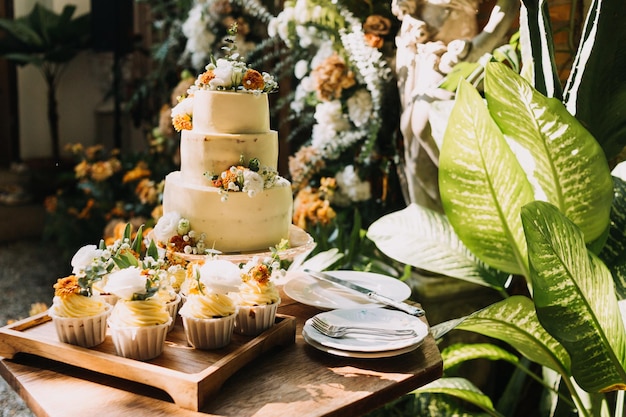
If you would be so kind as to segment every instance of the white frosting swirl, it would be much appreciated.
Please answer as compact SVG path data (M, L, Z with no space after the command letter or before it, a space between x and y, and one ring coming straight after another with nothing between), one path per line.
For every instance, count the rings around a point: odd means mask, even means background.
M205 294L190 294L187 298L185 303L181 308L179 313L181 316L200 319L207 319L225 317L235 313L236 309L236 306L234 302L228 295L212 293Z
M171 318L162 299L152 297L145 300L138 300L134 301L124 300L119 300L115 305L109 319L110 324L120 327L145 327L169 323Z
M62 297L57 295L53 299L53 304L51 308L52 314L61 317L74 318L94 316L103 313L108 308L108 304L104 300L97 296L89 297L78 294L74 294Z

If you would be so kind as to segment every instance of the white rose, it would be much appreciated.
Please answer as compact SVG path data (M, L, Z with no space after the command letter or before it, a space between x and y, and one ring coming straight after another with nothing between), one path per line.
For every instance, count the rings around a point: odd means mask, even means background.
M241 283L241 272L238 266L226 260L208 260L199 269L201 283L206 287L211 289L213 292L221 294L236 291Z
M335 177L341 193L349 197L351 201L357 202L369 200L371 197L371 187L369 181L361 181L353 165L347 165L343 171L337 173Z
M305 60L299 60L295 65L294 70L294 74L296 78L301 80L305 77L308 72L309 66L308 67L308 62Z
M258 193L263 191L264 185L264 181L263 177L256 172L249 170L244 170L244 183L242 191L248 193L249 196L252 197Z
M72 274L79 274L83 272L86 267L92 263L96 259L100 259L103 255L103 250L98 249L96 245L85 245L78 250L73 257L71 261L71 265L73 268Z
M131 300L134 294L145 294L147 277L141 273L141 269L138 267L130 267L116 271L108 275L107 283L104 288L105 292L114 294L122 299Z
M157 241L166 243L169 242L170 238L177 235L177 231L178 225L181 219L181 215L176 212L169 212L171 213L164 214L158 221L153 230L154 235Z
M369 119L372 112L373 106L370 93L365 89L360 89L352 96L347 100L348 114L350 119L356 127L360 127L366 124Z

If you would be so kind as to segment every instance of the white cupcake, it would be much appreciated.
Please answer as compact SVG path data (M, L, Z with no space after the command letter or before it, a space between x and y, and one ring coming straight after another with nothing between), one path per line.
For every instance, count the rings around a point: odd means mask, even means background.
M235 296L238 307L238 311L235 324L235 331L243 335L256 336L274 325L277 309L281 301L278 291L275 286L270 280L272 272L272 268L263 263L258 263L255 259L244 266L243 282Z
M85 347L93 347L103 343L106 337L107 323L112 307L97 296L81 295L81 289L76 276L70 276L58 280L54 286L55 292L53 304L48 313L52 319L59 339L62 342Z
M194 266L191 275L196 278L189 279L187 300L181 308L179 313L182 318L186 336L189 344L198 349L214 349L223 347L230 343L233 332L235 320L236 306L227 293L237 288L241 281L239 267L227 261L213 260L208 260L201 266Z
M138 360L148 360L159 356L164 349L165 341L172 319L166 307L165 301L159 297L155 296L158 288L158 282L151 291L150 277L142 274L142 270L137 267L131 267L111 273L105 290L120 297L108 320L111 335L113 340L117 355Z

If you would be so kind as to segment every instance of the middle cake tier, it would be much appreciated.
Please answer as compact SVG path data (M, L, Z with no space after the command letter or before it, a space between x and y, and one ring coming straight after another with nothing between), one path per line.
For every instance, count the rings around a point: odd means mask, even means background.
M218 174L239 163L240 159L244 157L245 163L254 158L259 159L259 165L268 167L273 170L277 169L279 148L278 141L278 135L276 131L269 131L264 133L242 134L234 134L200 133L192 131L183 131L180 145L181 167L182 178L186 183L201 185L209 185L211 176Z

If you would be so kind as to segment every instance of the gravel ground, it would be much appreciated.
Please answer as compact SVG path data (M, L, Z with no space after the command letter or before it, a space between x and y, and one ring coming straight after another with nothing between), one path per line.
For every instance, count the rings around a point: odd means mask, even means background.
M36 238L13 242L0 244L0 326L4 326L9 321L28 317L34 303L44 303L47 307L51 303L53 292L52 286L58 277L67 275L70 271L69 260L62 258L50 244L45 245ZM0 377L0 417L32 417L33 415L21 399L4 380Z

